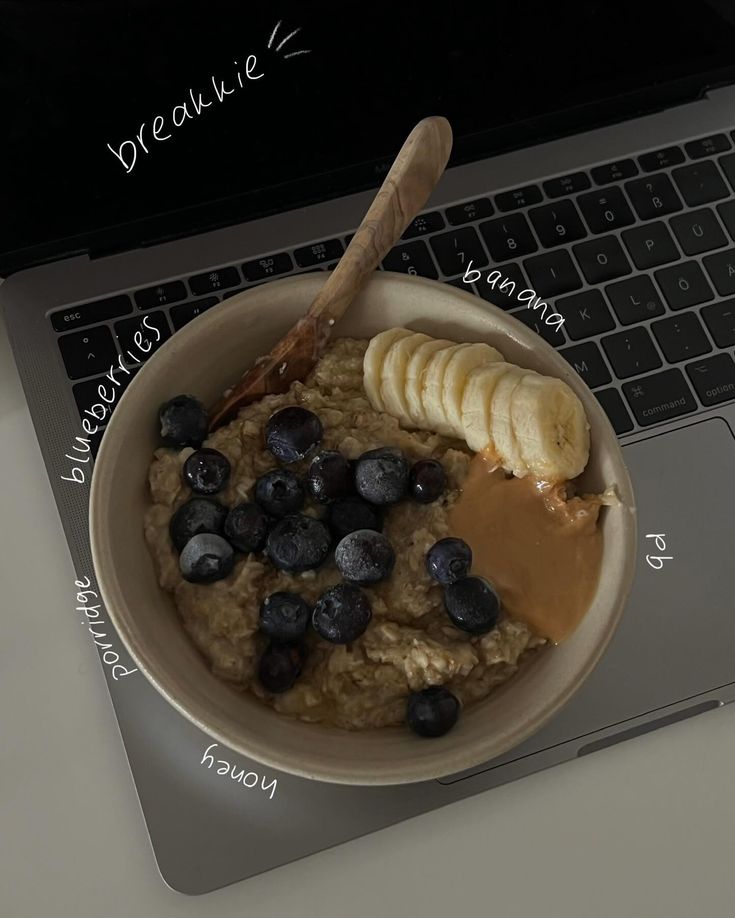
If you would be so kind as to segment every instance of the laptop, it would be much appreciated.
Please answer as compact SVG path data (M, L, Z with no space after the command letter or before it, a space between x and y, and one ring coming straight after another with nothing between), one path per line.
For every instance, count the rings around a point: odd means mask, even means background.
M531 12L524 4L397 4L364 8L356 24L345 5L210 3L205 6L162 3L0 5L3 221L0 225L0 299L12 347L77 574L55 612L65 615L82 584L96 590L86 527L89 475L109 411L86 449L79 428L110 365L122 361L141 328L157 328L162 342L237 291L297 273L333 268L403 140L421 116L447 115L456 134L451 164L423 214L414 220L380 268L458 285L518 317L559 350L595 393L618 434L637 494L640 544L635 583L620 628L598 668L557 717L520 747L467 772L416 785L376 788L332 786L277 773L214 743L167 704L137 670L109 626L96 642L156 860L166 884L188 894L206 892L514 779L730 702L735 698L735 628L731 581L735 502L730 484L735 458L735 4L724 2L683 3L548 4ZM533 289L565 319L561 330L543 323L511 294L483 282L492 270Z

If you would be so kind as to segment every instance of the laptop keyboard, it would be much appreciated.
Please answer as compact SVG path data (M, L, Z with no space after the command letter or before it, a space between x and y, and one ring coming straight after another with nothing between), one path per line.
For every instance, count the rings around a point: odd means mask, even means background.
M732 400L735 396L735 171L734 132L698 138L676 145L438 209L416 216L381 268L446 281L508 311L556 348L594 391L619 436ZM165 280L156 286L56 310L49 315L79 412L100 401L97 392L106 372L131 350L138 332L146 335L143 319L161 332L153 350L199 314L241 290L284 275L333 268L352 236L344 235L237 264L217 266L202 274ZM563 330L545 324L508 289L502 292L483 282L491 270L513 281L517 291L530 287L564 318ZM461 280L469 262L484 273L473 286ZM95 455L103 429L92 442Z

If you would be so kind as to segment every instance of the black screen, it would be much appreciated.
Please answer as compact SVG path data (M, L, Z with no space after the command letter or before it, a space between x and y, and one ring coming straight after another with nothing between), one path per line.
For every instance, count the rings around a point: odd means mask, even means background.
M148 2L117 3L0 3L0 102L2 106L0 272L72 252L97 254L243 220L376 184L414 122L431 113L449 117L456 137L450 165L699 95L708 86L735 81L735 17L732 3L591 2L530 4L525 2L378 3Z

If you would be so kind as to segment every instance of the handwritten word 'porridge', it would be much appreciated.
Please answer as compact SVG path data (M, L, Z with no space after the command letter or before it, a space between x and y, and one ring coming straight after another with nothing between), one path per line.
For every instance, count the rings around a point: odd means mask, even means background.
M508 296L515 295L516 283L505 276L505 279L499 270L490 271L483 279L482 272L478 269L472 269L472 260L470 260L462 279L464 283L486 283L494 289L497 282L503 280L497 289L502 292L507 292ZM527 308L535 310L541 309L540 319L547 325L556 327L560 332L565 320L563 316L553 311L546 315L546 310L550 308L547 303L543 302L533 289L527 287L516 295L519 302L527 304Z
M270 791L269 799L273 799L277 786L277 779L275 778L267 784L265 776L260 777L257 773L250 771L246 773L244 768L237 769L235 765L223 760L217 759L217 774L224 775L229 775L231 779L251 789L259 785L259 789L264 792ZM208 760L207 768L211 769L216 759L209 751L218 747L218 743L213 743L206 749L200 764L204 765Z
M101 422L105 420L111 411L119 390L108 387L106 383L99 383L97 391L100 401L85 409L84 414L91 416L82 418L82 427L87 437L77 436L70 453L66 453L64 457L74 463L70 471L70 476L60 476L61 480L83 484L86 480L85 468L87 468L91 458L91 442L89 438L99 431ZM152 342L148 337L144 338L141 330L137 330L134 335L134 345L145 355L149 354L152 348L161 338L161 333L155 326L146 324L149 317L145 316L142 321L143 326L156 334L156 341ZM122 356L118 356L118 368L113 363L105 377L116 387L122 386L122 380L115 376L116 371L130 376L131 372L123 362ZM129 350L125 353L138 367L144 363ZM97 423L93 423L90 418L96 419Z
M75 585L78 589L76 597L77 606L75 611L84 614L85 618L80 620L82 624L87 625L95 644L100 650L103 663L111 668L110 673L115 681L137 672L137 668L129 668L120 662L120 655L112 649L114 644L103 642L108 637L107 633L94 630L107 623L99 618L101 614L101 603L94 600L99 600L99 594L90 588L92 583L86 575L83 580L75 580Z
M107 148L120 162L128 175L136 165L139 149L144 155L152 152L154 142L164 142L172 138L171 128L181 128L188 119L193 120L216 102L222 103L225 98L244 88L247 83L260 80L265 74L261 71L256 54L251 53L246 56L242 71L237 61L233 62L236 69L228 75L229 89L226 85L225 80L212 74L209 81L213 90L196 91L190 87L183 101L172 107L169 124L162 114L155 115L150 123L142 122L134 139L124 139L116 149L108 141ZM280 55L284 60L310 53L310 50L283 49L285 45L301 31L298 27L281 39L279 32L282 21L278 21L270 36L267 48Z

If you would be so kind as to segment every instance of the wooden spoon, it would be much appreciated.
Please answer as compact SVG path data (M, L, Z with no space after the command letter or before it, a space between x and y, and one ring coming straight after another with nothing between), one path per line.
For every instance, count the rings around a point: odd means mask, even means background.
M342 257L311 304L308 311L274 347L269 354L258 359L235 386L216 403L210 413L210 430L214 430L235 415L240 408L268 394L285 392L294 380L303 379L313 367L323 352L335 323L345 312L371 274L400 238L406 227L423 207L437 184L446 166L452 146L452 133L448 121L442 117L429 117L419 122L405 141L374 200Z

